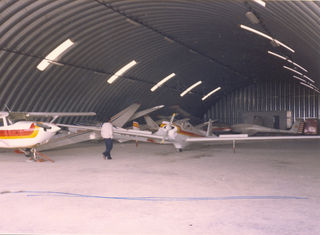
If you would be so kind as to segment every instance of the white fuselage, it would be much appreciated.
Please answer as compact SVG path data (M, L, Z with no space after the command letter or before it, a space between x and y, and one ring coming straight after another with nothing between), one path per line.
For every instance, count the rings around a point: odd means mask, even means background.
M54 124L50 123L43 123L44 126L50 128L44 128L40 126L35 122L27 121L20 121L10 125L5 125L0 127L0 148L31 148L44 143L48 142L50 138L56 134L56 132L60 130L60 128Z
M187 121L179 121L179 120L172 124L166 121L163 121L159 129L155 134L155 135L164 136L166 137L166 141L173 144L175 148L180 149L185 148L188 144L186 141L187 138L192 137L203 137L207 135L204 131L198 129L193 126Z

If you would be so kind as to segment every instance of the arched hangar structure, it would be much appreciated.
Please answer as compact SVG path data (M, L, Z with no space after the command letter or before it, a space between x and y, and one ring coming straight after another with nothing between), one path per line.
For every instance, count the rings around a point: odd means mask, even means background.
M320 1L275 1L231 0L165 0L159 1L135 0L4 0L0 2L0 92L1 109L5 110L6 106L15 111L95 111L101 120L119 111L134 102L139 102L145 108L157 105L178 105L195 115L201 116L219 99L233 91L263 81L288 81L309 90L315 97L319 97L320 71ZM182 98L181 93L193 84L199 84ZM176 75L162 85L157 83L172 74ZM133 66L122 74L118 72L124 65ZM221 86L219 91L205 99L205 95ZM61 120L65 122L81 121L80 117ZM66 49L59 52L55 50L62 42ZM109 83L111 75L117 75L115 82Z

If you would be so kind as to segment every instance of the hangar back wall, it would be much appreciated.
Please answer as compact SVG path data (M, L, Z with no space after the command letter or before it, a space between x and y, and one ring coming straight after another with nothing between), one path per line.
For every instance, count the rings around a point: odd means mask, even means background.
M241 122L241 114L245 112L258 112L291 111L292 113L293 120L300 119L315 118L320 119L320 94L293 81L279 81L275 80L273 81L263 81L247 87L237 89L230 93L223 96L216 102L210 108L205 115L205 119L211 118L212 119L217 119L223 123L232 124Z

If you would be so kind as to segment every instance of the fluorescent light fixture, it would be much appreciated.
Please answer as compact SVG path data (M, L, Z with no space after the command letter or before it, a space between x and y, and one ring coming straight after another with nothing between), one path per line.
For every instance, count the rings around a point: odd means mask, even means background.
M312 86L314 89L319 90L319 88L314 85L310 83L308 85Z
M198 81L198 82L194 84L181 93L180 96L182 97L196 87L202 83L202 81Z
M254 33L270 40L273 41L278 44L282 46L290 51L294 53L295 51L291 48L277 40L268 35L263 33L259 31L249 27L241 24L240 27L244 29Z
M305 86L317 92L318 93L320 93L319 89L315 87L315 88L308 84L301 82L300 83L300 84Z
M62 54L62 53L66 52L66 50L70 48L74 43L69 39L68 39L65 41L52 51L38 64L37 69L41 71L44 71L50 64L54 64L55 62L54 60L58 59Z
M313 83L314 83L316 82L307 76L305 75L302 76Z
M163 79L154 86L151 88L152 93L153 92L160 87L166 82L171 79L171 78L175 76L175 73L173 73L169 75Z
M203 97L202 96L202 101L203 101L213 94L221 89L221 87L219 87L213 90Z
M284 68L298 74L302 76L303 76L303 74L289 67L285 66L282 67Z
M260 5L264 7L266 6L266 2L265 2L261 0L252 0L255 2Z
M305 80L295 75L293 75L294 78L299 80L303 82L307 82Z
M278 54L274 52L268 51L268 53L275 56L288 62L292 64L306 72L308 72L308 70L307 70L298 64L292 61L285 57Z
M295 51L291 48L283 43L275 39L272 40L274 41L278 44L285 48L293 53L295 53Z
M112 76L106 81L110 84L111 84L120 76L121 76L127 71L135 65L138 63L134 60L132 61L123 67L119 70Z
M54 61L47 61L51 64L52 64L60 66L64 66L64 64Z
M171 39L165 36L164 39L169 42L172 43L173 43L175 42Z
M307 70L301 66L296 63L292 62L294 61L288 60L288 62L289 62L296 66L297 67L298 67L304 71L307 72L309 71Z
M139 23L128 18L127 17L126 21L131 24L135 26L140 26L140 24Z
M299 83L309 88L313 89L314 88L305 83L301 82Z
M275 56L281 59L286 61L287 59L287 58L278 54L271 51L267 51L269 52L267 53Z

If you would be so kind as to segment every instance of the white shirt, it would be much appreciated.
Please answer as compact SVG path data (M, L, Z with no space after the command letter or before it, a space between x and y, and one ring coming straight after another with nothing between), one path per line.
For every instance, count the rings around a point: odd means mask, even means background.
M113 127L111 123L109 122L107 122L103 124L101 130L101 136L105 139L109 138L113 138Z

